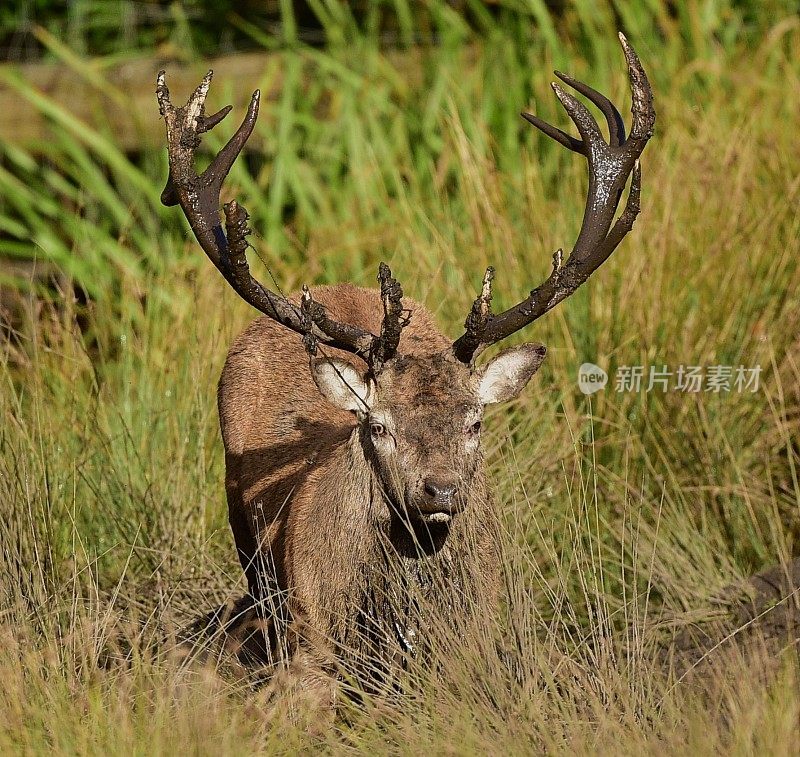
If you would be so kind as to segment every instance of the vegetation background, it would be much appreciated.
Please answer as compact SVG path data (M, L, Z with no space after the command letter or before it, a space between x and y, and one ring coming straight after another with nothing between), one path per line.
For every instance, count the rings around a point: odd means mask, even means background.
M47 138L27 139L23 129L0 142L0 243L3 320L0 368L0 752L192 753L319 748L334 752L480 752L533 751L797 753L800 716L797 663L789 658L769 678L751 661L714 678L714 697L659 669L658 656L680 630L724 614L728 586L764 567L800 555L800 368L798 360L800 309L800 20L790 0L647 0L637 3L572 0L387 0L383 2L133 2L129 0L7 2L0 13L4 109L30 108L47 123ZM254 314L228 289L201 253L177 210L161 208L158 197L167 169L164 147L121 147L110 114L151 126L159 118L154 98L144 111L114 77L115 65L145 59L149 88L159 67L204 70L207 58L245 51L264 55L259 76L237 85L267 91L252 149L233 169L227 188L253 215L254 272L290 292L304 282L373 281L379 259L389 262L408 294L430 306L447 333L457 334L487 263L497 266L496 305L510 305L546 276L554 249L571 245L581 221L585 187L584 162L538 134L517 115L524 108L564 127L566 120L548 86L554 68L566 70L630 107L618 29L636 46L656 90L657 132L644 154L643 210L633 233L588 285L522 336L548 344L548 361L522 398L490 415L485 444L507 533L508 600L496 631L514 647L515 665L453 649L445 678L421 669L401 708L368 701L332 729L314 736L263 692L208 666L182 666L169 636L189 620L244 591L226 520L214 387L229 343ZM758 392L602 391L588 398L577 390L577 367L588 360L614 374L618 366L739 365L762 368ZM42 61L78 77L105 105L89 120L36 85L24 63ZM225 105L235 71L221 68L211 94L211 107ZM233 129L236 115L207 142L210 151Z

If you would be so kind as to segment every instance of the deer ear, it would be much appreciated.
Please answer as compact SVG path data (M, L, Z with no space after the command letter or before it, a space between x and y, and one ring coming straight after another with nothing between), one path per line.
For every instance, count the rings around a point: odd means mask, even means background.
M362 412L368 410L372 391L371 385L353 365L345 360L335 358L312 360L311 368L312 376L316 385L323 396L336 406L344 410Z
M545 357L546 349L542 344L525 344L520 346L507 349L501 352L478 372L478 385L477 390L480 401L484 404L489 404L507 401L517 396L541 365Z

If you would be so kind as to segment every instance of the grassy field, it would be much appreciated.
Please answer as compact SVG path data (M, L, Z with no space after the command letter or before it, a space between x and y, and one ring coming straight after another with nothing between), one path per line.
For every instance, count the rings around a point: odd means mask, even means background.
M22 302L2 343L0 374L0 752L130 754L283 751L315 747L338 753L503 752L515 751L795 753L800 735L799 669L789 658L763 683L758 661L744 661L713 681L711 695L661 672L655 656L681 628L719 615L725 587L769 565L800 555L800 334L800 149L800 22L785 3L697 2L604 5L572 0L557 18L535 1L491 14L474 2L471 27L443 1L424 5L436 46L409 46L402 57L386 54L369 23L359 27L334 3L319 4L330 44L315 49L293 39L291 22L277 38L233 20L273 56L260 88L281 75L280 96L264 104L257 129L266 150L236 164L227 185L253 215L256 275L294 291L303 282L373 282L379 260L387 260L409 295L429 305L445 331L456 337L487 264L495 265L497 307L515 302L547 275L553 250L571 245L580 223L585 189L584 162L541 137L517 115L524 108L567 128L548 84L556 67L587 81L630 108L623 59L615 37L620 24L640 54L656 93L657 133L644 153L642 214L629 238L584 289L521 336L548 344L546 363L521 399L490 414L485 442L498 502L505 516L508 599L491 629L514 649L514 663L451 648L444 674L412 668L413 690L398 707L369 701L322 735L312 735L265 692L206 666L182 666L173 638L176 628L245 590L227 524L214 388L228 345L254 314L235 297L194 243L178 212L157 202L166 172L166 151L130 158L116 148L113 134L92 130L8 71L3 77L53 120L52 139L34 152L0 144L0 254L57 268L56 289L0 273ZM761 366L756 392L615 391L617 370L631 366ZM577 389L578 366L586 361L607 369L610 384L589 398ZM397 1L399 28L413 42L411 8ZM225 104L225 81L220 72L210 106ZM62 65L75 65L64 49L52 48ZM123 109L127 95L102 82Z

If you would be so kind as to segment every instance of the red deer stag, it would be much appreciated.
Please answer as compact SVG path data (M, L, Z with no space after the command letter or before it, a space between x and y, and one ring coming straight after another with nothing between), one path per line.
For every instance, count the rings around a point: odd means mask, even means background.
M262 313L231 346L219 383L218 402L226 462L226 486L230 522L250 590L272 623L271 644L280 643L305 672L300 679L311 689L331 685L330 660L353 654L369 664L409 653L421 629L410 620L413 593L450 625L484 617L491 612L499 591L499 525L487 483L480 443L481 420L485 405L510 400L522 390L546 357L542 344L526 344L503 351L484 365L475 364L479 353L533 322L574 292L607 259L629 231L639 211L640 181L639 157L652 133L655 117L650 86L636 53L620 34L632 89L632 130L626 139L623 117L605 96L567 75L556 75L599 108L608 124L608 142L585 105L554 82L553 89L580 134L578 139L528 113L523 115L532 125L588 161L588 194L581 230L566 263L557 251L550 276L519 303L499 314L491 311L493 268L486 269L481 291L466 319L464 333L453 342L443 334L425 307L405 297L386 264L379 265L379 291L346 284L303 289L295 301L275 293L251 276L246 257L248 213L235 200L224 205L225 229L218 213L222 182L255 127L260 93L254 92L245 119L233 137L199 176L192 167L201 135L223 120L231 107L206 116L204 105L213 73L209 72L183 108L172 106L163 71L158 74L157 98L166 122L170 175L161 200L167 205L179 204L203 250L237 293ZM629 176L631 181L624 211L613 221Z

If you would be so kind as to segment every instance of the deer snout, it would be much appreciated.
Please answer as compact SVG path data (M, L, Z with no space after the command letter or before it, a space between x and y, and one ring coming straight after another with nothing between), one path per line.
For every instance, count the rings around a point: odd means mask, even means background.
M417 505L420 514L426 517L439 515L443 521L462 509L458 497L458 488L457 483L454 479L434 476L424 478L423 485L423 495Z
M426 478L424 481L424 492L429 498L436 502L449 503L455 495L457 491L456 485L451 482L443 482L434 478Z

